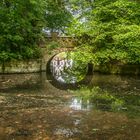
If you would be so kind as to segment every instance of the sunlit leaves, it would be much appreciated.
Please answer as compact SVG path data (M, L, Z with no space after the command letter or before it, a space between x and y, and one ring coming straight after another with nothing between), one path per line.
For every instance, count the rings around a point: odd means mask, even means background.
M21 58L19 59L38 57L38 52L33 50L37 50L36 47L40 38L42 33L42 29L45 24L44 21L45 21L44 17L46 9L46 1L44 0L25 0L27 1L21 0L9 0L5 1L5 0L1 3L0 8L0 34L1 38L0 39L0 54L1 56L5 56L5 58L3 57L0 58L1 61L5 60L16 59ZM35 53L37 54L32 54Z
M79 45L83 46L83 44L85 44L91 48L92 46L92 50L89 54L90 56L92 51L92 60L94 63L101 64L111 62L116 62L116 60L121 62L122 63L129 63L136 64L140 63L140 52L139 54L140 46L140 3L134 2L135 1L123 0L98 0L93 2L94 8L90 10L89 14L85 16L85 21L80 23L79 26L80 28L76 29L72 27L71 32L74 29L75 36L79 37L78 38ZM81 58L83 55L84 57L82 49L81 51ZM88 53L88 48L86 52Z
M70 12L67 7L67 3L63 0L59 0L55 1L55 0L54 1L50 0L51 1L47 1L46 15L45 16L46 21L46 25L45 27L49 30L53 32L60 31L64 32L65 28L69 26L71 22L72 16Z

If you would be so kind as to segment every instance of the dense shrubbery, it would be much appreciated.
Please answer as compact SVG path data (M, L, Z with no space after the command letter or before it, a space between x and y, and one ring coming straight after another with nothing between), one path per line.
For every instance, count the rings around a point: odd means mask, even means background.
M91 57L87 57L89 62L89 58L93 61L98 64L102 64L110 62L116 63L117 62L125 64L127 63L134 64L139 64L140 62L140 3L134 1L124 0L95 0L97 1L93 2L92 7L86 7L83 13L84 13L84 18L81 16L83 18L83 22L74 22L72 27L69 31L73 31L73 34L78 37L79 44L80 48L79 51L81 52L81 56L84 56L85 52L88 52ZM85 50L83 53L83 49ZM78 57L81 58L83 57Z
M70 12L66 7L68 7L65 5L69 4L64 0L49 0L51 1L47 1L46 17L45 20L46 18L46 29L50 30L52 32L65 32L65 29L69 26L70 26L72 18L72 14Z
M47 29L52 31L56 31L59 30L64 31L65 27L69 25L70 23L70 18L72 18L72 16L65 6L66 3L65 0L2 0L0 3L0 61L8 61L12 59L29 59L36 58L40 57L39 45L40 39L42 39L43 35L42 31L43 29Z
M44 14L46 9L44 5L46 5L45 0L25 0L27 1L21 0L4 0L0 2L0 52L0 59L1 61L5 61L13 59L27 59L32 58L39 57L39 50L37 46L42 33L41 32L44 22Z
M79 57L83 61L92 61L97 64L102 64L110 62L116 63L131 64L140 64L140 2L133 0L134 1L126 0L98 0L94 1L80 0L72 0L68 1L62 0L2 0L0 3L0 61L7 61L13 59L25 59L36 58L40 56L39 48L38 45L39 41L42 37L42 29L45 28L53 31L62 30L68 29L71 35L74 35L78 40L79 50L76 54L78 59ZM75 20L72 20L71 13L74 13Z

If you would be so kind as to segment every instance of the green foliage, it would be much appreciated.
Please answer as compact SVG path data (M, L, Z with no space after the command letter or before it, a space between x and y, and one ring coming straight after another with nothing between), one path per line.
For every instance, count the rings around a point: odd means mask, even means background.
M46 28L52 32L60 31L64 32L65 28L69 26L71 22L72 17L71 13L67 10L66 6L66 2L63 0L49 0L47 3L46 19Z
M0 61L8 61L12 59L22 59L35 58L40 56L39 49L37 48L38 44L39 41L42 36L42 28L44 25L44 14L46 9L44 5L46 5L46 4L45 0L25 0L27 1L21 0L4 0L0 2L0 52Z
M106 106L110 107L110 109L114 110L118 110L122 109L124 105L124 101L116 97L107 91L106 90L102 90L102 89L98 87L94 87L91 89L90 89L87 87L81 87L80 89L75 91L70 91L73 92L75 94L79 97L86 101L89 100L89 101L94 103L94 105L95 103L97 107L102 106Z
M67 64L65 64L64 69L61 74L61 76L65 81L67 83L74 83L82 81L85 77L87 73L88 69L87 64L82 61L80 61L76 59L74 59L78 56L74 53L76 52L67 51L69 52L62 52L55 56L56 57L60 59L65 60L66 63L67 61Z
M92 53L92 58L90 58L90 61L92 61L97 64L102 64L110 62L117 63L117 62L125 64L127 63L134 64L139 64L140 62L140 3L134 1L124 0L98 0L94 2L92 2L93 7L86 8L88 9L88 10L83 11L84 18L83 22L79 22L79 18L73 22L73 24L69 30L72 34L76 36L79 44L78 45L82 48L78 50L81 54L81 58L83 55L83 47L87 47L86 51L90 56Z
M78 82L84 79L86 75L88 70L88 66L84 60L76 59L78 58L78 54L75 50L75 52L67 52L67 59L70 59L68 60L72 59L73 61L72 67L69 69L65 69L66 72L71 76L76 77L76 78Z
M61 48L61 46L58 42L54 41L51 42L46 46L49 54L51 54L54 49Z
M88 62L92 62L95 64L102 64L110 62L121 63L140 64L140 5L139 1L121 0L95 0L97 1L89 0L91 1L83 0L72 0L68 1L62 0L2 0L0 4L0 61L7 61L13 59L27 59L41 56L38 47L39 42L42 37L42 29L46 28L52 31L60 31L65 32L66 28L69 33L77 38L77 57L78 61ZM75 18L74 20L71 13L74 13ZM51 44L52 48L57 45L52 45Z

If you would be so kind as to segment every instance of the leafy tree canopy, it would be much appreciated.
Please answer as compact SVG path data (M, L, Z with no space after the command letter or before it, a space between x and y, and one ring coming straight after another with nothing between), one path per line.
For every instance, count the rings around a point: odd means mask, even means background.
M128 63L135 64L139 64L140 62L140 3L135 1L125 0L97 0L93 2L91 2L93 6L89 5L91 6L85 8L85 12L83 12L84 16L84 20L75 19L75 20L69 31L74 35L77 36L80 48L80 53L78 54L82 56L80 57L77 58L86 59L82 57L83 56L87 58L87 61L91 60L98 64L102 64L110 62ZM83 19L82 15L81 16Z
M68 2L64 0L48 0L47 2L46 17L46 28L51 31L53 32L57 31L61 31L63 32L65 31L65 27L66 29L71 23L72 18L72 14L70 12L68 8L69 2Z
M79 49L76 53L77 57L83 61L92 61L97 64L102 64L110 62L114 62L136 64L140 64L140 5L139 0L85 0L69 0L71 1L63 0L0 0L0 5L0 61L6 61L12 59L26 59L39 57L38 44L41 37L42 39L42 29L46 27L48 29L52 31L63 31L68 28L69 33L77 38ZM73 20L72 13L75 18Z
M36 48L39 38L40 40L42 27L44 26L44 14L46 9L45 4L46 6L46 1L44 0L2 0L0 3L0 53L0 60L4 61L12 59L35 58L34 57L39 57L39 53L37 47Z

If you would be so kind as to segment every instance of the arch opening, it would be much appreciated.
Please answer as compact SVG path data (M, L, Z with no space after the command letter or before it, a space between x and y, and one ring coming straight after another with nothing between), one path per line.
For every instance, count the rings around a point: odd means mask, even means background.
M51 58L47 64L47 79L49 79L54 86L57 86L57 88L65 88L63 89L70 88L74 88L81 84L89 83L89 80L91 79L87 78L88 73L89 74L91 74L92 68L90 64L87 64L83 62L78 61L74 59L74 53L73 51L70 51L66 52L62 52L55 55ZM49 77L48 75L49 73Z

